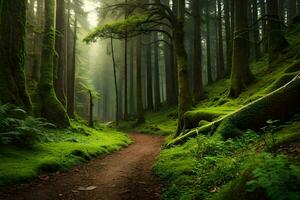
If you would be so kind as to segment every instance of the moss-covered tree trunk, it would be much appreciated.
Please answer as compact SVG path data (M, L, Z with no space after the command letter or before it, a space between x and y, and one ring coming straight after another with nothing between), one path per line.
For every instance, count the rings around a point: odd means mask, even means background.
M137 121L138 124L143 123L145 122L143 106L142 91L142 70L141 55L142 57L141 50L141 36L137 36L136 47L136 102L137 112L138 116Z
M43 42L42 55L42 60L40 74L39 90L40 96L40 108L41 116L47 119L59 127L66 127L70 124L68 116L63 106L57 98L54 88L53 71L54 67L55 41L55 12L56 0L45 0L45 27L44 32L45 34Z
M70 62L68 63L67 76L67 102L68 100L67 106L67 110L68 114L71 118L75 118L75 78L76 62L76 58L77 38L77 14L75 14L75 18L73 36L71 33L70 36L72 35L72 39L70 40L70 44L72 40L72 49L70 55Z
M178 88L179 92L178 103L178 123L176 135L177 137L183 129L184 124L183 120L183 116L185 112L189 110L192 106L192 99L190 93L188 80L187 61L187 54L185 49L184 40L184 35L185 35L184 31L185 9L185 5L186 1L184 0L179 0L178 3L178 10L177 21L176 25L174 29L174 43L177 60L178 74Z
M193 62L193 97L195 101L199 101L203 95L203 89L202 68L202 54L201 33L201 27L200 29L201 23L200 2L197 0L193 0L193 7L192 14L194 18L194 41Z
M0 101L3 103L12 103L25 109L28 111L31 111L31 102L26 90L26 84L24 71L25 55L25 41L26 19L26 5L27 1L23 0L1 0L0 3L0 69Z
M250 70L249 65L249 45L248 18L247 14L248 6L248 1L234 0L234 5L235 11L234 16L235 24L234 28L233 53L232 64L231 83L229 96L233 97L237 97L253 79L253 76Z
M267 120L280 120L282 123L288 120L297 112L300 107L299 101L300 97L300 74L299 74L285 85L265 96L252 102L249 104L244 106L238 110L206 125L196 128L181 136L175 139L167 145L170 146L183 143L189 139L189 138L197 136L199 134L203 134L207 135L218 134L222 135L224 139L231 138L239 136L248 129L257 130L267 125Z
M56 21L56 41L55 48L58 56L57 59L56 68L54 76L55 84L55 89L57 96L57 97L63 105L66 105L65 84L65 75L66 61L65 46L66 48L65 39L66 39L65 35L66 31L65 32L66 27L65 20L65 4L64 0L57 0Z

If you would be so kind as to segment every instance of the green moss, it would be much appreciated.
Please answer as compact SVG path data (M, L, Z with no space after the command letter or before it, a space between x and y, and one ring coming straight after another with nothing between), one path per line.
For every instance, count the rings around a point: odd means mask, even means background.
M42 142L38 144L31 150L18 148L11 146L0 147L0 185L9 184L34 178L41 172L52 172L60 170L64 170L81 162L88 160L92 157L109 153L117 150L128 145L131 142L129 138L120 132L102 126L102 130L98 130L92 129L82 124L73 121L71 129L48 130Z

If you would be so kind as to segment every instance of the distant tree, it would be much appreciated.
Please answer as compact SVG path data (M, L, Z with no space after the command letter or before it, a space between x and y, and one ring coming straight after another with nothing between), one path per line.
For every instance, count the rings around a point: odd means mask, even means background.
M1 26L0 31L0 94L0 101L3 103L12 103L24 108L28 111L31 111L31 102L26 90L26 85L24 69L25 57L25 41L26 19L26 0L0 0L0 22Z
M192 0L192 15L194 19L194 29L193 42L194 46L193 55L193 96L195 101L199 101L203 95L203 89L202 68L202 46L201 42L202 38L201 33L201 16L202 8L200 8L200 1L196 0Z
M142 57L141 49L142 51L141 44L141 35L139 35L137 36L136 47L136 99L137 115L138 113L137 119L137 123L140 124L145 122L144 113L143 103L142 94L142 70L141 55Z
M83 40L87 42L92 42L100 38L104 38L113 37L117 39L124 39L124 37L132 37L151 32L161 32L168 36L173 42L175 49L177 61L178 75L178 84L179 82L178 91L179 95L178 116L179 118L177 132L177 136L183 128L183 114L190 109L192 105L192 101L189 88L187 73L187 54L185 49L184 40L185 2L185 0L178 0L178 12L176 16L168 6L160 3L142 4L144 3L126 4L119 4L108 7L107 9L114 10L118 8L123 8L129 6L132 11L139 10L141 14L133 15L124 20L104 25L97 28ZM172 34L160 28L162 26L166 26L172 30ZM169 22L167 23L162 22L165 18Z
M250 70L249 65L248 57L249 53L249 40L248 17L248 1L234 0L234 23L235 23L234 27L233 54L232 65L231 82L229 96L233 97L237 97L253 79L253 76Z

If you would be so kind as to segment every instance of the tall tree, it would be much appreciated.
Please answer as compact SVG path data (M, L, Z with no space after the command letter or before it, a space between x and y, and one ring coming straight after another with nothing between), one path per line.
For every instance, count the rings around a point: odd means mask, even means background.
M188 80L187 65L187 53L185 49L184 42L184 38L185 34L184 30L185 14L185 9L186 1L184 0L178 0L178 5L177 22L175 26L174 39L175 49L177 57L178 75L179 89L179 93L178 116L178 123L177 132L176 136L178 136L183 129L184 127L183 117L184 113L188 111L191 108L192 104L192 99L190 93Z
M125 44L124 47L124 120L128 120L128 68L128 40L127 33L124 34L126 34L124 44ZM125 21L128 15L128 10L126 6L125 11ZM127 1L129 0L125 0L125 4L127 4Z
M146 49L147 63L147 109L151 111L152 110L154 109L153 98L153 83L152 78L153 80L152 73L152 62L151 39L151 33L144 37L147 37L146 40L149 46L148 45Z
M158 33L153 33L154 51L154 86L154 110L157 111L159 110L160 106L160 97L161 99L160 92L160 84L159 67L159 50Z
M213 82L212 73L211 55L211 39L210 22L210 7L209 5L210 1L207 1L206 4L205 8L206 8L205 12L206 16L206 46L207 66L207 70L208 84L211 84Z
M249 45L248 18L247 14L248 6L248 1L234 0L234 24L235 22L234 29L233 54L231 79L231 83L229 96L233 97L237 97L253 79L253 76L250 70L249 65L248 57L249 53Z
M253 36L254 42L253 40L254 45L254 49L255 59L258 60L261 56L261 52L259 44L259 33L260 35L259 31L260 31L258 26L256 24L255 27L253 29ZM257 22L258 18L258 17L257 0L253 0L252 3L252 12L253 24Z
M287 42L282 33L281 28L281 23L279 19L278 12L278 0L267 0L267 4L268 24L268 42L269 58L269 62L271 62L275 59L277 58L277 54L283 49L284 49L289 46L288 42Z
M22 107L31 112L31 102L26 90L26 84L24 71L25 55L25 43L26 21L26 0L0 0L0 23L1 25L0 34L0 101L3 103L12 103Z
M69 125L69 119L67 114L63 106L57 98L55 93L54 86L53 73L54 65L55 43L55 4L56 0L45 0L45 31L44 29L45 34L43 42L42 57L42 62L41 66L39 87L40 101L40 108L41 116L47 119L51 122L60 127L65 127Z
M232 14L230 11L230 0L224 0L224 15L225 25L226 43L226 75L231 71L232 61L232 29L230 15Z
M138 117L137 120L137 124L144 123L145 120L144 115L143 101L142 96L142 70L141 55L142 57L141 50L141 36L137 36L136 47L136 104Z
M193 96L195 101L196 101L200 100L203 94L203 90L202 69L202 46L201 42L202 38L201 33L201 13L202 9L200 9L200 2L197 0L193 0L192 3L192 13L194 20L194 34L193 38L194 42L193 43L194 45L193 54Z
M218 79L222 79L224 77L225 73L224 55L223 42L223 36L222 13L222 5L221 0L218 0L217 5L218 13L217 11L218 29L218 58L219 62L218 67Z
M296 0L288 0L288 10L287 14L288 14L287 16L289 26L292 22L294 17L296 17L297 13L297 4Z
M65 41L65 36L66 30L65 32L66 27L65 20L65 1L63 0L57 0L56 19L56 43L55 48L58 56L57 59L56 68L54 76L55 82L55 89L57 97L63 105L66 105L65 86L65 79L64 81L65 75L66 60L65 49L66 46Z

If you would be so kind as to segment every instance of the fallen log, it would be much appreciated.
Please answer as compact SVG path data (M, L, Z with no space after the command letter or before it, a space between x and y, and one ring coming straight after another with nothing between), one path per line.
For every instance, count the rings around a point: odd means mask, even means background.
M225 116L220 119L198 128L193 129L169 142L166 146L168 147L186 142L189 138L197 136L199 134L205 134L207 135L218 134L222 135L224 139L236 137L242 135L244 130L250 129L257 130L266 125L267 120L273 119L274 120L279 120L283 122L288 120L291 116L295 114L300 106L300 72L293 79L283 86L265 96L254 101L246 105L234 112Z

